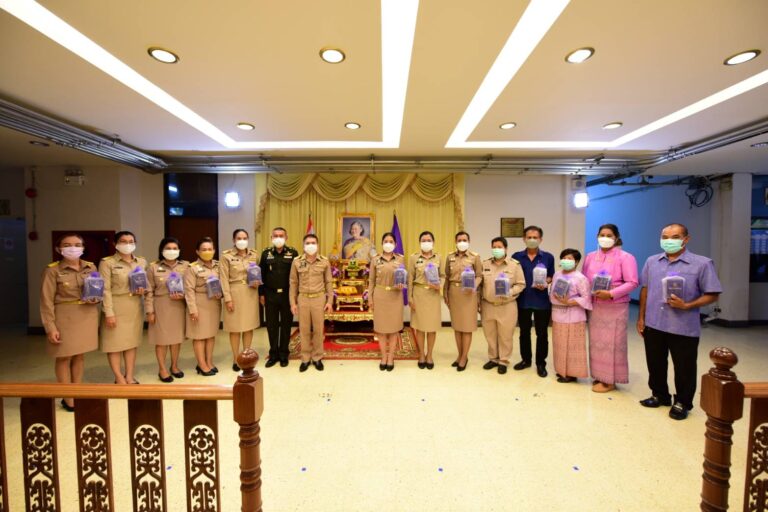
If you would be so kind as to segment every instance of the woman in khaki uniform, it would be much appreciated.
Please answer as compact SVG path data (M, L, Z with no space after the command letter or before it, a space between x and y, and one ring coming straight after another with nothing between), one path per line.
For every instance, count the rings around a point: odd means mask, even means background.
M383 253L373 258L370 264L369 291L369 308L373 313L373 327L378 339L382 356L382 361L379 366L380 370L392 371L394 367L394 354L400 332L403 328L403 285L394 285L395 270L404 265L404 256L394 253L395 245L395 239L393 234L388 232L383 235L382 240Z
M432 355L436 338L436 333L441 324L440 284L428 284L424 271L430 263L438 269L438 275L443 279L444 273L439 254L433 252L434 236L430 231L425 231L419 235L420 252L412 254L409 258L407 269L408 273L408 299L411 310L410 324L414 331L419 354L418 368L434 369L434 363ZM424 349L425 337L427 342L426 355Z
M96 300L87 302L81 300L82 288L85 277L98 270L93 263L80 259L84 249L82 236L75 234L67 234L59 238L55 251L62 255L62 260L50 263L43 273L40 298L40 312L42 321L48 340L47 351L50 356L55 358L55 372L58 383L81 383L84 371L84 353L98 349L98 327L99 313ZM64 398L60 403L65 410L72 412L75 408L72 399Z
M189 265L187 261L179 260L179 243L176 238L168 237L161 241L159 247L159 259L150 264L147 274L149 288L145 297L145 309L149 326L148 331L149 344L154 345L159 370L158 375L160 381L168 383L173 382L174 378L184 378L184 373L177 367L181 345L185 337L185 305L183 293L170 294L167 283L169 277L174 273L183 277ZM171 362L170 373L166 365L166 358L169 346L171 354Z
M233 234L234 248L224 251L219 263L220 274L225 306L223 324L224 331L228 332L231 346L233 362L232 367L233 371L241 371L235 360L240 352L240 341L242 336L243 350L251 347L253 335L253 330L259 327L259 301L258 288L261 282L257 282L250 286L247 283L247 270L251 264L259 265L259 256L255 249L248 249L248 232L243 229L236 229Z
M207 292L207 281L211 276L219 278L219 262L213 259L215 252L213 240L209 237L205 237L197 243L196 252L199 258L190 265L185 274L184 281L185 296L188 309L188 314L186 324L186 337L193 339L193 348L198 364L196 368L197 373L206 376L212 376L219 372L212 360L216 334L218 333L221 315L221 294L209 299Z
M526 287L525 278L520 263L516 260L507 258L507 240L502 237L497 237L492 240L492 257L482 262L482 288L481 321L488 346L488 361L483 367L486 371L496 367L499 374L506 374L513 347L513 335L516 327L518 313L516 301L517 297ZM509 284L509 293L504 296L498 296L496 289L496 281L501 275L505 276Z
M143 257L133 256L136 246L135 236L130 231L119 231L114 238L117 251L115 255L103 258L99 265L99 271L104 281L104 291L103 308L105 320L100 329L101 343L101 350L107 354L108 360L115 377L115 383L124 384L139 384L134 377L136 350L141 343L144 318L142 310L142 298L146 291L145 289L138 289L135 294L130 292L129 274L139 267L146 271L147 263ZM121 362L124 362L125 374L121 369Z
M460 231L455 236L457 250L449 254L446 259L445 267L444 300L449 308L458 354L457 360L452 364L459 371L465 371L468 360L468 354L472 340L472 334L477 328L478 299L476 291L481 279L482 263L479 254L469 250L469 244L470 238L468 233ZM471 290L464 290L461 286L461 275L466 267L472 267L475 273L475 287Z

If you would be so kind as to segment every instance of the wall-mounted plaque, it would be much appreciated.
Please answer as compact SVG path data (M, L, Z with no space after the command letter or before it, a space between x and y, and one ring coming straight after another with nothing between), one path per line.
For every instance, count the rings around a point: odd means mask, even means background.
M507 238L522 238L524 234L524 218L500 218L500 236Z

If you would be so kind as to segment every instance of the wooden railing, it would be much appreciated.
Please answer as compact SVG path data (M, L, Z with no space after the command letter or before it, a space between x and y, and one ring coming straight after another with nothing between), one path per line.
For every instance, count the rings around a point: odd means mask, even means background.
M727 348L716 348L710 352L710 358L715 365L702 379L701 392L701 406L707 415L701 501L700 510L710 512L728 510L728 496L730 485L731 452L734 422L742 417L745 397L751 400L743 512L768 512L768 382L752 383L740 383L732 369L738 362L737 355Z
M243 370L234 385L178 385L50 384L0 383L0 512L20 509L20 504L9 504L2 397L21 397L20 419L26 511L61 511L56 435L56 397L71 397L75 399L75 445L80 511L115 511L110 443L109 399L124 399L128 401L128 414L131 467L131 487L134 512L178 511L178 504L168 505L165 472L163 413L163 400L183 400L184 446L186 465L186 509L190 512L221 511L219 444L217 400L233 400L234 421L239 424L241 511L261 511L260 429L259 423L263 408L263 382L255 368L259 356L249 348L238 356L238 364Z

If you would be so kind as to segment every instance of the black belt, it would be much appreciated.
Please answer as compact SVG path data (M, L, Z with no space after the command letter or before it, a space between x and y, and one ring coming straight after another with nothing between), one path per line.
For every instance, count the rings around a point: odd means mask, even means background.
M288 286L287 286L283 288L277 288L265 287L265 291L266 290L272 293L279 294L287 294L288 290Z

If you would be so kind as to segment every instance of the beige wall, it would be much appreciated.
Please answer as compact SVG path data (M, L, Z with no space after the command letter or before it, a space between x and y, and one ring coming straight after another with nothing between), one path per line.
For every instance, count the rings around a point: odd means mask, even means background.
M218 174L218 183L219 247L221 251L233 246L231 235L234 229L242 228L248 231L252 246L261 251L263 247L255 247L257 238L254 234L256 200L254 196L255 191L254 184L255 174ZM235 191L239 193L241 202L239 207L235 209L229 209L224 204L224 196L227 191Z
M40 326L39 307L40 276L44 268L51 260L51 232L55 230L131 230L136 234L138 242L137 254L153 259L156 252L156 245L164 234L162 175L150 175L135 169L120 166L84 167L86 182L84 186L67 186L64 182L64 167L49 167L37 169L35 173L38 196L36 201L38 241L27 241L28 284L29 296L29 326ZM26 200L26 216L28 229L32 229L32 201ZM26 170L26 186L32 186L32 171Z

